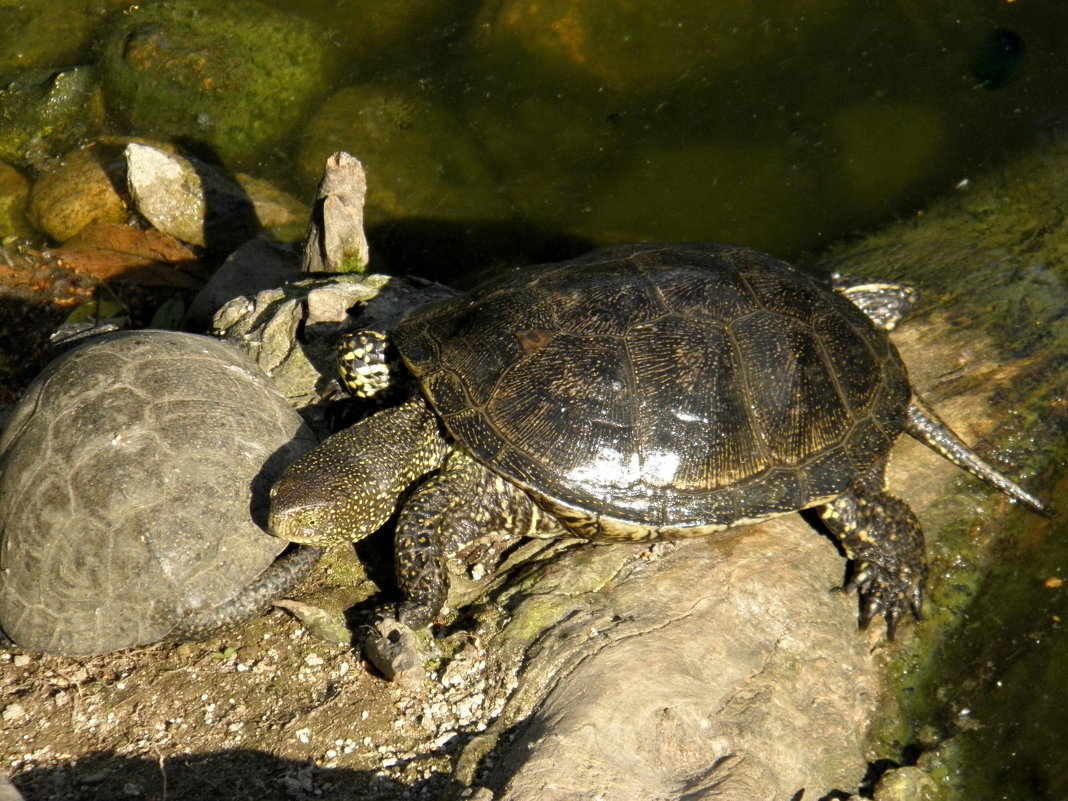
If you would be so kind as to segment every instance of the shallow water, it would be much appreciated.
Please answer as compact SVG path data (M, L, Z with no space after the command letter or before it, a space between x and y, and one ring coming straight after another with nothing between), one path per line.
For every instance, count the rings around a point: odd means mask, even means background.
M483 156L488 186L461 183L416 213L456 223L452 209L464 208L463 224L517 219L535 229L597 242L702 239L742 242L790 257L921 207L925 199L948 191L1068 123L1068 89L1061 45L1068 30L1068 5L1046 2L867 3L850 0L785 0L777 3L740 2L631 4L486 2L457 4L451 19L390 43L389 53L375 52L372 68L349 48L367 28L354 3L323 2L306 5L303 12L329 25L332 41L344 54L341 85L370 81L447 112L456 127L450 140L436 123L432 140L442 162L450 147L472 147ZM293 174L285 161L264 166L277 174ZM489 198L480 206L459 200L481 193ZM359 135L340 143L360 154ZM381 166L368 156L372 183ZM305 191L315 170L305 169Z

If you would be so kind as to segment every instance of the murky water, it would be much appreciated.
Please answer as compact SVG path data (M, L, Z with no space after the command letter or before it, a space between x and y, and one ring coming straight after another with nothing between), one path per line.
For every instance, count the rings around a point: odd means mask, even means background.
M381 35L385 52L368 39L368 4L330 2L308 3L302 11L329 26L333 44L351 57L343 61L344 85L372 83L422 108L429 129L419 145L397 151L425 173L441 168L435 179L439 192L414 203L414 215L463 226L517 219L537 230L599 242L707 239L742 242L789 257L920 207L926 198L943 193L1068 122L1063 41L1068 28L1068 6L1062 3L986 1L869 3L852 0L781 0L777 2L561 3L461 2L433 27ZM357 124L318 143L313 129L298 136L304 187L310 186L319 160L329 147L343 145L360 154L363 132ZM375 147L365 148L371 179L392 180L399 168ZM481 162L458 178L448 168L471 164L470 152ZM431 14L417 2L412 15L426 21ZM281 173L292 165L284 162L267 166Z

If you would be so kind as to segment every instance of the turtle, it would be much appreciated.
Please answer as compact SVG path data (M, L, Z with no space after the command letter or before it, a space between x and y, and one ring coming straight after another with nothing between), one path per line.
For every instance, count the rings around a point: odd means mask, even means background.
M85 656L164 641L204 638L261 613L311 571L322 551L311 547L291 547L264 532L268 489L284 467L318 441L259 367L232 344L212 337L156 329L99 334L71 348L46 366L13 409L0 440L0 628L18 646L30 651Z
M395 568L403 599L386 610L411 629L427 626L442 610L449 584L443 558L488 531L536 537L576 537L599 542L733 536L734 527L813 507L852 563L847 587L858 591L860 626L882 615L889 638L908 613L920 618L927 566L921 525L905 502L885 490L884 472L891 446L904 431L1037 512L1048 512L1046 505L982 460L918 397L888 333L916 300L914 289L890 283L838 277L826 284L759 250L715 243L613 246L576 259L510 271L460 296L416 309L388 336L371 332L346 345L343 374L364 394L405 382L390 369L389 347L397 350L410 386L407 399L337 433L293 464L273 487L269 530L289 541L323 545L364 538L396 515Z

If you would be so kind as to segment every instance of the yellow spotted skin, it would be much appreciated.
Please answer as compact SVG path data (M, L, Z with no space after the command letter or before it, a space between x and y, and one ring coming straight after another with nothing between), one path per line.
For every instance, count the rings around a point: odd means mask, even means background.
M364 400L374 400L381 403L391 398L404 386L403 375L404 368L399 356L388 337L381 332L363 330L347 333L341 337L336 348L338 375L343 387L355 397Z
M269 527L274 535L293 542L323 546L359 541L389 521L408 488L417 486L400 508L395 545L395 569L404 600L389 610L391 615L412 628L428 625L444 605L450 583L444 559L477 539L496 533L503 537L557 537L569 534L556 518L539 508L526 493L485 468L444 439L438 418L419 395L398 407L386 409L334 435L293 464L272 488Z
M510 537L565 537L569 533L553 516L541 510L524 492L487 470L461 450L451 452L440 472L419 486L402 508L398 520L395 547L395 567L399 586L404 589L405 601L397 608L396 617L410 627L421 627L430 623L445 603L449 582L444 557L456 553L468 543L493 534Z
M421 398L415 398L397 407L383 410L353 426L331 436L288 468L272 489L269 528L276 536L294 542L317 545L330 545L358 541L384 525L393 514L401 495L422 476L440 467L450 449L440 430L438 419Z

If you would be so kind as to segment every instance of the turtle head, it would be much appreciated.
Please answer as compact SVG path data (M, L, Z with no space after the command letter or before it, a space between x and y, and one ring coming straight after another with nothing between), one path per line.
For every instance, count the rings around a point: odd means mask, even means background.
M336 500L316 496L314 492L309 493L295 481L289 480L277 483L271 493L271 507L268 520L269 531L275 536L290 542L322 546L358 540L370 533L365 526L354 530L343 524Z
M292 464L271 489L268 528L274 536L296 543L324 546L357 541L372 533L388 519L393 511L387 499L380 499L377 505L370 502L374 493L366 477L345 475L346 468L337 449L327 446L330 439Z
M290 466L271 489L268 527L273 535L292 542L324 546L361 540L385 524L393 514L403 493L422 476L440 467L449 448L440 431L439 421L419 395L400 406L383 410L329 437Z

